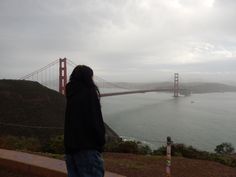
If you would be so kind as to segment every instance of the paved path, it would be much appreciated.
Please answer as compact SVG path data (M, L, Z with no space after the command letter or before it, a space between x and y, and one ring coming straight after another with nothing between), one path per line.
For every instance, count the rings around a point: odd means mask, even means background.
M0 166L1 166L18 171L22 171L27 173L28 174L37 175L41 177L67 177L67 173L65 163L63 160L59 160L42 156L36 155L20 152L2 149L0 149ZM120 175L106 171L105 176L106 177L125 177Z

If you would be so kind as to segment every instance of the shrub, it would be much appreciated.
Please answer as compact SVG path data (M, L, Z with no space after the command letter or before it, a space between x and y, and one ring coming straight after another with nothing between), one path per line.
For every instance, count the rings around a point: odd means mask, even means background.
M231 143L227 143L225 142L221 144L216 146L215 151L216 153L221 154L232 154L234 152L234 148L232 144Z
M236 159L233 158L222 154L210 153L211 152L201 151L196 149L191 146L187 146L183 144L173 144L172 146L172 150L171 154L174 156L182 156L188 158L196 159L207 160L215 161L228 166L235 167L236 167ZM166 148L167 147L163 146L153 151L153 155L166 155Z
M3 148L15 150L22 150L35 151L41 151L41 147L42 147L40 142L37 138L29 137L18 137L7 135L9 136L1 137L0 140L0 146Z
M63 154L64 152L64 136L62 135L57 135L59 136L55 136L49 139L51 140L47 141L49 142L45 144L43 148L43 151L46 152L57 154Z
M166 155L166 147L164 146L160 146L162 147L157 148L159 149L153 150L152 154L155 155Z
M138 154L143 154L144 155L148 154L152 154L152 152L151 148L147 145L145 145L140 142L138 142Z
M115 140L113 141L114 140L107 142L106 143L104 147L104 151L107 152L119 152L119 148L118 147L120 143L122 140L118 140L118 141Z
M215 154L212 153L210 157L212 157L208 160L212 160L228 166L235 167L236 167L236 159L228 156L223 155Z
M134 141L122 141L119 145L118 147L120 152L127 153L132 153L137 154L138 152L138 144Z
M141 142L133 141L127 141L120 140L116 141L112 141L106 144L104 150L107 152L116 152L125 153L142 154L151 154L152 152L151 148L147 145L142 144Z
M183 144L173 144L171 147L171 155L174 156L182 156L189 157L196 156L196 155L199 151L195 149L191 146L187 146ZM155 155L166 155L166 146L162 146L157 149L155 151L154 149L152 154Z

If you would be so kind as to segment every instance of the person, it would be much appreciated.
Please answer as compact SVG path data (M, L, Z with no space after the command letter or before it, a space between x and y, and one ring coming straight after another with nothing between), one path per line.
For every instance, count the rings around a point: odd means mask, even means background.
M105 128L102 114L101 110L100 97L100 93L98 89L93 80L93 71L90 67L83 65L79 65L74 68L71 74L69 82L66 86L66 105L65 118L64 137L64 141L66 164L68 173L68 177L103 177L104 173L103 160L101 156L105 142Z

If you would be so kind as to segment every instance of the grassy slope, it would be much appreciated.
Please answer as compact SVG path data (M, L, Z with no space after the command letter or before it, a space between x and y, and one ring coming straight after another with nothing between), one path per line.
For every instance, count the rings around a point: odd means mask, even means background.
M21 124L29 126L58 127L63 127L64 117L63 119L65 101L64 97L60 94L43 86L36 82L15 80L0 80L0 109L1 107L0 116L0 122L8 123L13 124ZM1 135L9 134L13 135L24 136L34 136L47 139L48 135L62 134L62 130L38 129L20 127L8 126L1 125Z
M63 134L63 129L39 129L20 127L5 125L1 124L1 122L12 124L21 124L29 126L56 127L64 128L64 122L65 100L63 95L55 91L43 86L36 82L20 80L0 80L0 135L12 135L16 136L37 137L43 140L47 140L50 136ZM109 135L116 136L115 132L112 132L107 126L107 131Z

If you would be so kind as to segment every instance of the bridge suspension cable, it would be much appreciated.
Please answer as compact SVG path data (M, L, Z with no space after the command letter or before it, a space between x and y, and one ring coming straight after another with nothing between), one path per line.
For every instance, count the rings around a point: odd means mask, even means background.
M125 87L121 86L120 86L117 84L115 84L104 79L96 75L95 77L94 75L95 80L99 81L103 83L105 83L105 85L109 85L114 87L116 88L128 90L131 90ZM68 64L73 67L76 67L78 65L72 61L73 60L67 59L67 64Z
M43 71L56 64L60 61L56 60L43 67L35 71L24 76L18 79L23 80L33 76L34 75L39 73Z
M67 70L67 65L71 67L69 69L75 69L73 68L77 66L77 64L71 60L66 58L62 59L60 57L59 61L58 59L39 69L35 71L20 78L24 80L27 79L32 78L29 80L36 80L43 85L52 89L54 89L58 91L63 94L64 94L65 90L65 86L67 82L68 70ZM142 93L147 92L154 91L153 89L151 90L139 90L131 88L124 87L124 86L119 84L110 82L96 75L95 74L94 79L98 86L105 88L113 88L122 89L123 93L128 94L128 90L129 91L131 91L129 93ZM156 89L156 91L174 91L174 97L178 97L180 89L179 86L179 74L175 72L174 82L175 84L168 89ZM53 81L52 71L52 67L56 66L57 64L57 75ZM115 94L108 94L105 96L110 96ZM114 93L118 92L115 89L113 93ZM121 95L121 93L118 94ZM58 73L59 70L59 75Z
M50 88L55 89L55 85L58 85L59 83L58 84L54 83L52 73L55 75L55 73L53 73L52 67L56 65L59 65L60 61L60 58L59 60L57 59L45 66L37 70L19 78L21 80L35 80L44 85ZM109 87L122 89L129 90L128 88L124 87L114 83L108 81L96 75L95 77L94 75L95 80L99 85L103 85L103 87ZM66 59L65 65L66 64L68 64L70 70L77 66L77 64L71 60L69 59L63 58ZM58 76L61 76L57 74L56 80L58 80ZM60 71L60 66L59 68L59 73ZM68 74L66 70L66 75ZM57 88L56 90L58 90ZM57 70L58 72L58 69ZM60 89L60 86L59 87Z

